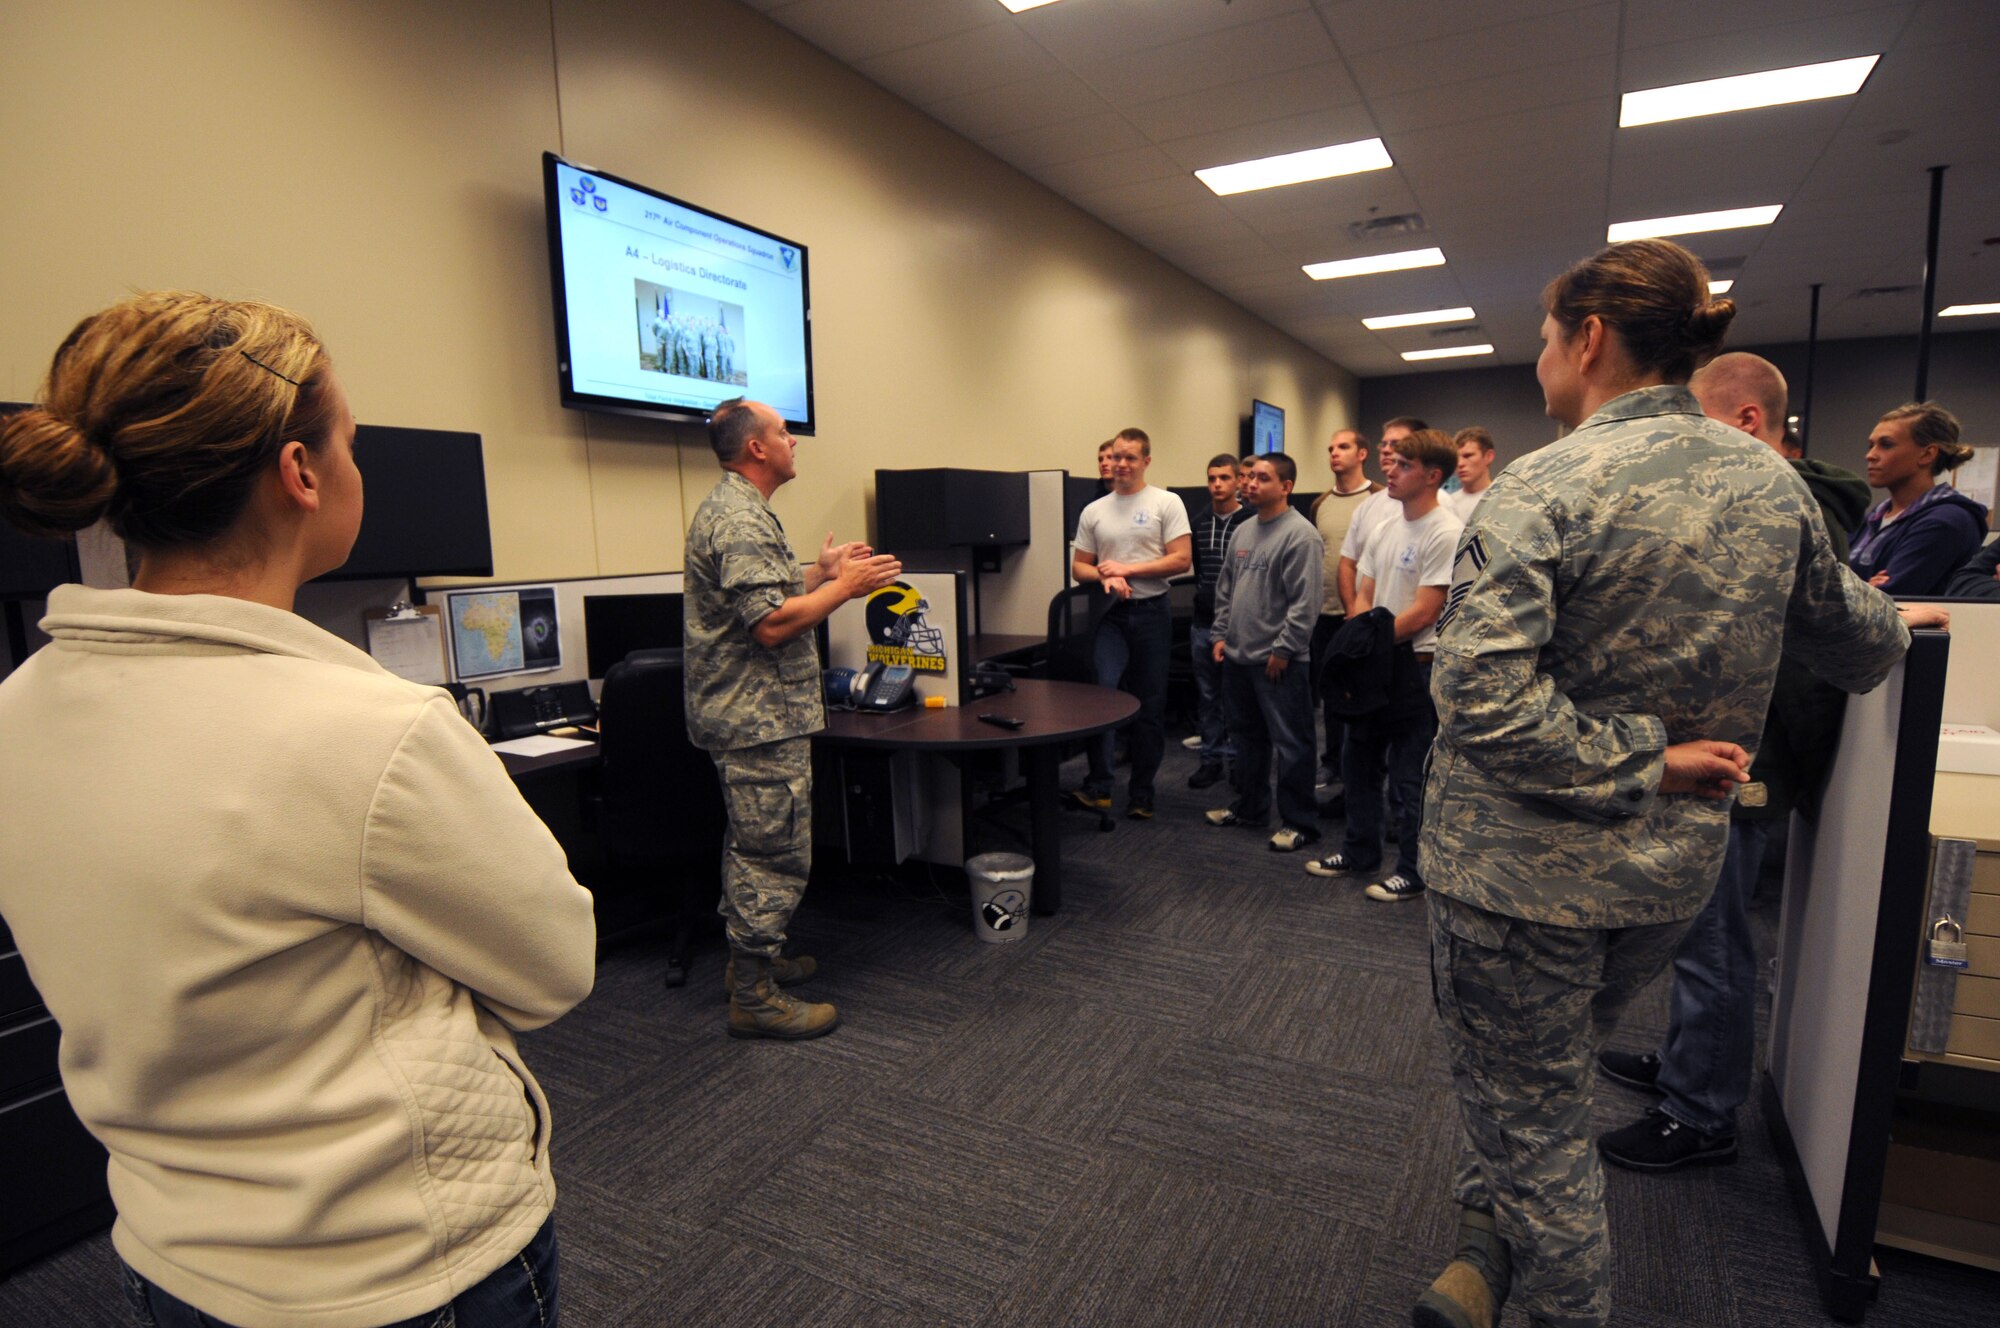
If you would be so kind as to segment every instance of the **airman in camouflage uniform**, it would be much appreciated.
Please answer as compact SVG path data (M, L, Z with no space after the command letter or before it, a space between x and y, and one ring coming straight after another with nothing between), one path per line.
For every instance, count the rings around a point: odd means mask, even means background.
M1685 387L1661 384L1611 398L1566 438L1514 464L1490 488L1459 544L1432 677L1440 724L1427 777L1420 862L1430 893L1434 988L1468 1136L1454 1187L1461 1207L1500 1238L1469 1259L1501 1301L1513 1278L1534 1323L1574 1328L1604 1324L1610 1311L1602 1169L1588 1133L1597 1048L1631 995L1659 973L1717 881L1729 825L1727 800L1661 792L1669 745L1707 739L1756 751L1784 638L1828 681L1853 692L1879 685L1910 641L1891 600L1854 577L1833 550L1813 496L1780 456L1742 433L1706 419Z
M804 980L816 967L811 959L786 960L781 954L787 924L803 893L810 869L812 780L809 736L824 726L819 663L811 632L833 609L896 578L901 565L858 544L835 545L829 535L816 564L802 569L767 497L795 474L792 439L778 414L762 404L737 400L717 407L709 432L726 472L700 505L689 529L685 563L685 691L690 739L710 752L719 772L728 819L721 906L732 954L724 985L732 997L730 1032L738 1036L808 1037L831 1031L838 1018L832 1006L797 1002L777 990L777 983Z

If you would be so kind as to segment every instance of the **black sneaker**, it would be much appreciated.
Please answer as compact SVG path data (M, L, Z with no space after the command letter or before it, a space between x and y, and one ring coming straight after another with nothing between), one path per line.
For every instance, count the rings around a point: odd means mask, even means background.
M1422 896L1425 888L1420 882L1399 874L1393 874L1383 880L1369 885L1364 892L1369 899L1382 902L1400 902L1416 899Z
M1657 1095L1663 1093L1656 1083L1662 1066L1657 1052L1637 1053L1607 1050L1599 1053L1597 1060L1600 1073L1609 1078L1636 1089Z
M1188 779L1187 786L1192 789L1204 789L1221 782L1225 775L1225 768L1220 762L1203 762Z
M1322 857L1309 861L1306 865L1307 872L1320 877L1336 877L1360 875L1374 871L1380 866L1380 861L1364 865L1349 857L1344 851L1337 850Z
M1661 1173L1692 1166L1727 1165L1737 1157L1737 1140L1734 1132L1710 1134L1678 1121L1654 1107L1641 1120L1599 1138L1599 1150L1605 1161L1621 1167L1644 1172Z

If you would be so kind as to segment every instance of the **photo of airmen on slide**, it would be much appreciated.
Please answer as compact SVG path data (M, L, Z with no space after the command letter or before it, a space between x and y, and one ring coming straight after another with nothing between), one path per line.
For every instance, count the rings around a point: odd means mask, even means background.
M747 369L740 350L744 331L743 307L644 281L636 281L635 290L640 367L646 370L747 387Z

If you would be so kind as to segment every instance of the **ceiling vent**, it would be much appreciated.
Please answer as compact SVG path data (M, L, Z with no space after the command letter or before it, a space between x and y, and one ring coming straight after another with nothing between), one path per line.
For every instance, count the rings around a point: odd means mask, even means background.
M1352 238L1358 241L1382 240L1427 233L1429 227L1422 214L1413 212L1371 218L1348 223L1346 230Z
M1483 333L1483 328L1477 321L1472 323L1458 324L1432 329L1428 335L1434 339L1456 337Z
M1902 285L1878 286L1858 289L1855 293L1856 299L1900 296L1918 292L1922 289L1921 284L1904 284Z

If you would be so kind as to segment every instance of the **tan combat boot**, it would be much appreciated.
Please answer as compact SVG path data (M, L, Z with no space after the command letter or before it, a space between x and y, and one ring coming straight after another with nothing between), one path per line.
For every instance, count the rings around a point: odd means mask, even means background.
M771 961L771 976L781 985L788 986L803 982L813 977L817 971L817 961L809 956L781 957ZM724 997L734 996L738 983L737 957L733 951L726 964L723 988Z
M1491 1328L1498 1323L1511 1281L1511 1257L1491 1212L1461 1208L1457 1248L1452 1262L1420 1297L1411 1314L1414 1328Z
M772 961L761 956L736 955L732 957L740 981L731 997L728 1021L729 1036L741 1038L811 1039L831 1032L838 1026L839 1016L834 1004L802 1002L784 993L774 978Z

